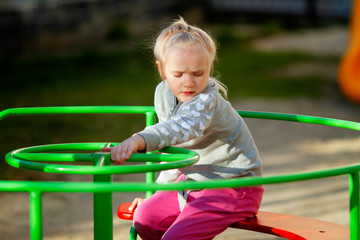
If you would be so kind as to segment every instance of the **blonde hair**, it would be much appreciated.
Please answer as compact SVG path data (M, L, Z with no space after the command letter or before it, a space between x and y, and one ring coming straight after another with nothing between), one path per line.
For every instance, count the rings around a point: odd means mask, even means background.
M159 35L156 40L154 48L154 55L156 60L163 64L164 64L166 57L168 49L175 43L188 44L193 44L198 43L202 45L207 51L209 59L209 63L211 67L211 74L213 71L214 66L214 62L216 59L216 45L214 41L210 35L201 29L197 27L190 25L180 16L179 19L163 30ZM227 89L225 85L215 78L211 76L211 79L216 83L218 87L223 93L226 98L227 96Z

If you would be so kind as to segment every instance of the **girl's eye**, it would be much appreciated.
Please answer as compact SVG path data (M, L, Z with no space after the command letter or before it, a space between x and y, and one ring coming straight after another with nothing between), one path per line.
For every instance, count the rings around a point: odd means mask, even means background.
M182 76L182 73L176 73L175 72L174 77L178 77L177 78Z
M201 77L203 74L203 72L197 72L193 74L195 75L193 76L197 77Z

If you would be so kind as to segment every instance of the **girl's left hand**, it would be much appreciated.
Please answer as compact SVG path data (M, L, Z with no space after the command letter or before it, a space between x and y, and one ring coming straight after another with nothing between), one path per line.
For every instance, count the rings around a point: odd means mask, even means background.
M106 151L111 153L111 159L116 162L114 163L117 165L123 165L127 159L129 159L133 153L134 153L141 150L145 150L146 144L144 138L139 135L136 134L122 142L118 145L113 147L106 147L101 149L101 151Z
M145 199L141 198L135 198L133 202L132 201L132 205L129 207L129 211L133 212L137 207L145 201Z

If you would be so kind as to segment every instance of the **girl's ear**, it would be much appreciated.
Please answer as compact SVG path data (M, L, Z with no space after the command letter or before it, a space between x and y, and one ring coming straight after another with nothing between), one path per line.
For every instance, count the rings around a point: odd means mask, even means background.
M163 79L165 79L165 74L163 72L163 67L161 63L159 62L161 61L156 61L156 66L157 64L158 69L161 79L165 80Z

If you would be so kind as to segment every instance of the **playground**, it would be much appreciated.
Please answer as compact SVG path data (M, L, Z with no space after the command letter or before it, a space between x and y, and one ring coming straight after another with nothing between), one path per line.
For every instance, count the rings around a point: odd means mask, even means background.
M360 138L357 132L348 130L322 126L276 121L246 119L260 149L264 164L264 172L268 175L306 171L357 163L360 156ZM347 176L340 176L327 179L266 186L262 210L309 217L345 225L349 224ZM277 112L319 116L355 121L359 122L360 114L358 106L350 104L339 92L335 84L337 66L325 66L320 63L311 65L301 64L295 65L274 74L301 74L330 75L331 83L326 95L319 99L296 98L284 100L257 98L234 99L232 103L235 109L244 110ZM44 233L44 239L59 240L73 239L78 240L93 238L92 207L92 194L74 193L69 194L55 193L43 195ZM27 193L1 193L0 202L1 210L0 223L0 232L3 239L29 239L29 198ZM311 45L317 53L338 56L345 49L347 41L347 28L335 28L320 34L312 34L314 43L320 43L319 38L324 38L325 33L330 44ZM116 218L115 211L119 203L131 201L136 196L144 196L144 193L114 193L113 197L114 211L114 239L127 239L131 223ZM293 35L279 39L264 39L266 46L259 41L253 44L258 47L270 51L274 50L279 51L285 47L295 48L299 51L310 51L291 44L293 38L304 36L309 40L310 35L302 34L297 36ZM282 239L276 237L235 229L229 229L215 239L226 240L238 239L241 231L241 238L250 240L271 239ZM134 174L130 175L114 175L114 181L144 180L144 174ZM91 176L83 175L65 175L62 180L80 181L91 180ZM288 45L284 44L288 39Z
M358 77L359 73L359 15L354 14L351 39L347 27L339 26L306 30L254 39L249 44L258 51L246 56L254 57L261 52L291 52L287 57L299 59L292 64L272 69L272 62L264 60L252 61L264 66L262 74L272 80L270 84L263 81L260 88L258 75L248 82L250 95L252 89L260 95L231 98L232 105L245 119L255 138L262 157L264 177L238 178L200 183L190 182L163 185L153 184L151 179L143 173L129 174L139 170L175 168L192 164L198 160L197 154L191 151L173 148L163 148L164 154L134 154L130 161L167 161L169 163L126 166L111 166L109 155L93 152L105 146L105 143L71 144L62 144L19 149L7 154L5 158L9 165L19 168L20 174L26 181L2 181L0 197L0 235L2 239L28 239L37 240L96 239L128 239L131 222L118 219L116 215L117 206L121 203L132 201L134 197L145 197L144 190L198 189L204 187L223 187L264 184L265 193L260 210L269 212L286 214L296 216L296 231L308 234L311 222L329 221L340 227L329 228L324 226L317 228L305 237L286 239L327 239L340 233L347 240L348 226L351 240L359 240L359 176L360 138L358 133L360 122ZM10 116L34 114L105 113L146 113L146 126L154 123L154 109L150 106L125 110L120 107L104 107L98 101L99 107L23 108L2 111L1 119ZM243 239L254 240L283 238L230 228L214 239L221 240ZM297 90L297 95L280 98L268 96L260 96L268 90L267 86L279 84L276 79L287 79L288 83L275 91L275 96L287 91L287 84ZM81 162L91 161L91 166L72 166L49 164L42 161ZM231 73L239 67L234 59L228 58L228 63L223 65L229 67L224 73ZM271 233L277 235L274 231L287 232L287 226L278 229L275 225L282 220L278 219L270 223ZM260 225L255 218L239 224ZM230 87L239 90L236 96L243 96L235 80ZM63 181L37 184L38 180ZM360 11L358 0L353 8ZM277 55L268 54L269 58L277 59ZM245 55L251 52L239 47ZM310 94L301 95L302 88ZM306 83L297 80L302 75ZM91 153L70 152L87 150ZM112 184L108 184L111 180L110 173L114 175ZM263 219L260 212L258 219L260 223ZM224 53L234 50L229 47ZM25 87L22 92L29 94ZM49 173L59 174L49 177ZM338 232L332 236L333 229ZM220 72L225 69L220 66ZM57 130L54 123L53 130ZM126 183L130 181L139 183Z

